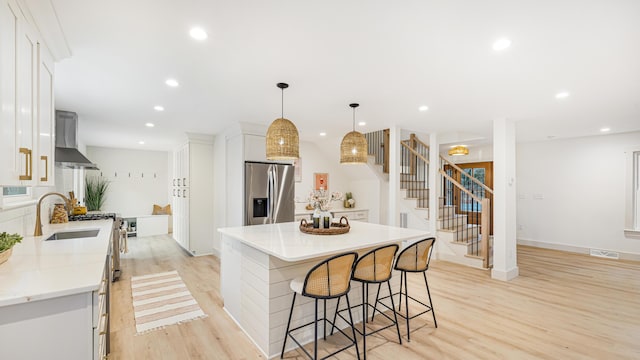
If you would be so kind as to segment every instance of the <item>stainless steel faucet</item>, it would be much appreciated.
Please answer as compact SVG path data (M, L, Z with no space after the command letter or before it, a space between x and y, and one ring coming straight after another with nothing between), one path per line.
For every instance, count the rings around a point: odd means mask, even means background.
M65 202L65 208L68 214L71 209L72 209L72 205L71 200L64 196L63 194L55 192L51 192L45 194L40 197L37 204L35 224L34 236L42 236L41 211L41 204L43 199L51 195L56 195L62 198Z

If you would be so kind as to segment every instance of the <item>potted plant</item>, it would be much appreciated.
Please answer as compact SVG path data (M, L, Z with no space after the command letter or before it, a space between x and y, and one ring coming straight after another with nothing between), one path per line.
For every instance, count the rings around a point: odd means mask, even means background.
M13 246L18 243L20 243L23 238L18 234L9 234L3 231L0 235L0 264L1 264L7 261L11 255Z
M106 199L106 193L109 186L109 182L105 179L101 177L90 177L86 176L85 179L85 204L88 211L99 211L103 205Z
M351 192L347 192L345 195L344 203L343 204L344 208L350 208L354 207L355 203L355 201L352 196L352 194Z

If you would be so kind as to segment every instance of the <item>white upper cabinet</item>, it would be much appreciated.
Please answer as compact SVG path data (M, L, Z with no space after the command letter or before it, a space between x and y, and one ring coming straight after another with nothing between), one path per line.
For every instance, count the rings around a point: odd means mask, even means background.
M19 173L19 180L22 185L31 185L35 183L33 158L35 154L34 144L34 140L37 129L36 112L37 61L37 41L35 36L25 21L19 21L18 34L17 75L17 107L18 111L17 118L17 135L18 157L17 162Z
M44 44L38 42L38 85L37 89L38 97L38 105L37 118L38 116L37 143L38 155L36 159L39 163L36 167L37 171L38 186L54 186L54 164L55 142L55 125L54 84L54 66L53 59Z
M19 39L18 31L19 23L19 10L13 1L0 0L0 126L0 185L18 185L20 173L18 162L18 141L17 137L18 129L17 98L16 90L17 78L17 58Z
M14 0L0 0L0 186L6 185L10 186L53 185L54 125L53 81L54 67L53 60L40 40L36 27L25 20L23 12Z

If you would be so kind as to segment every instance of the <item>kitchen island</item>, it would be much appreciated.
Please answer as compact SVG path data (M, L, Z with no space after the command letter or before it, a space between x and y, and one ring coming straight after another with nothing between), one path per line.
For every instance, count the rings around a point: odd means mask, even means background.
M222 236L221 273L221 290L225 310L268 358L272 358L280 354L293 292L289 286L290 280L298 276L303 276L317 263L335 254L350 251L357 251L361 254L373 248L388 244L417 241L430 235L427 231L403 228L353 221L349 232L341 235L312 235L301 233L297 222L226 228L218 229ZM314 309L312 299L301 297L296 302L291 326L293 327L313 320ZM353 304L361 303L361 292L359 283L353 281L350 296ZM298 338L304 342L313 340L313 327L308 327ZM329 301L326 306L329 317L333 315L335 308L335 301ZM392 282L393 289L399 288L399 277L394 275ZM373 286L369 288L370 298L374 299L377 287ZM355 321L361 318L361 314L357 310L354 314ZM288 349L294 348L293 342L288 342ZM339 326L346 327L344 323L338 322Z

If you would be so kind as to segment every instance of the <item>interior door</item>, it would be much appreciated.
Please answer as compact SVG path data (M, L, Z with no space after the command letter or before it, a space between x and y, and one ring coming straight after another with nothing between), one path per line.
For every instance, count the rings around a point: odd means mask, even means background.
M493 162L478 162L474 163L455 164L460 168L469 176L463 176L456 168L446 165L444 170L466 189L474 195L481 199L492 196L485 189L470 179L471 175L482 183L492 189L493 187ZM456 209L456 213L467 215L467 223L481 225L481 214L482 208L481 204L473 200L473 198L456 187L451 186L445 189L447 196L447 204L454 205Z

